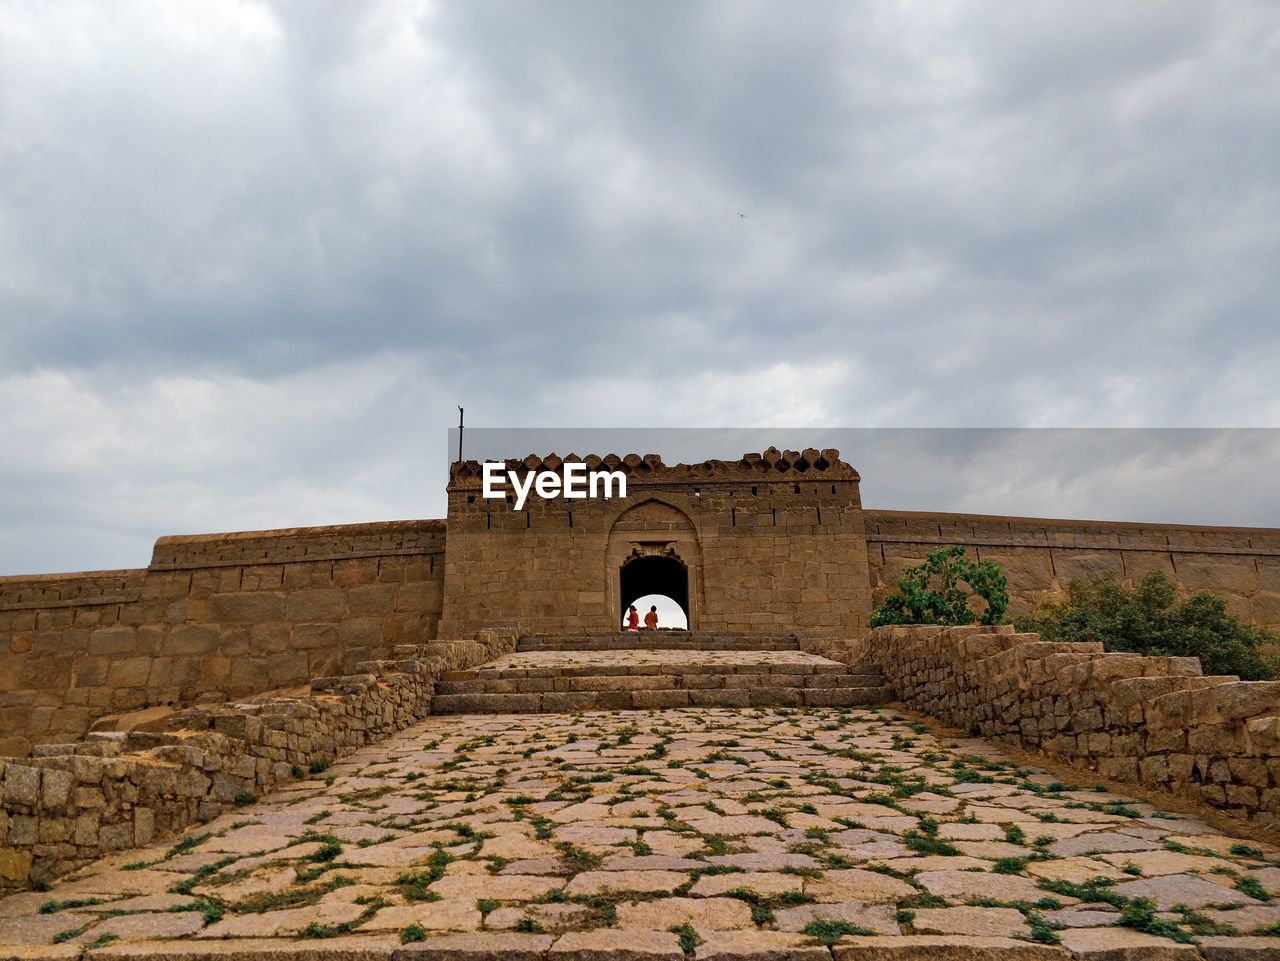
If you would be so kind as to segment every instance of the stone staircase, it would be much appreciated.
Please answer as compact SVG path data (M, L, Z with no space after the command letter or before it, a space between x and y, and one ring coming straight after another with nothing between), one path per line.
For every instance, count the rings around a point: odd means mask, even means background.
M651 650L799 651L801 647L799 639L791 633L738 633L667 631L659 629L654 631L628 631L611 634L585 635L524 635L517 642L517 652L541 651Z
M649 631L594 635L521 636L515 652L473 670L445 672L437 683L431 711L435 714L561 712L679 707L856 706L889 701L879 666L865 664L850 666L821 655L805 652L795 635L771 633L751 634Z

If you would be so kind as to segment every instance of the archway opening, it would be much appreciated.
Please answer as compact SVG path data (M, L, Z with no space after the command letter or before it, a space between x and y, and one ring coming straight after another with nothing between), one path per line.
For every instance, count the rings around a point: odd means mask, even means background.
M686 614L673 598L660 594L647 594L632 602L636 605L640 623L644 625L644 617L649 611L651 606L657 608L659 630L688 630L688 619ZM626 617L626 612L624 611L623 623L625 627Z
M688 570L678 558L667 556L645 556L630 559L620 570L620 607L618 613L619 623L625 623L628 607L636 603L642 623L649 606L658 605L660 627L688 627L689 605ZM682 617L683 624L673 623L677 610ZM643 608L638 602L644 600Z

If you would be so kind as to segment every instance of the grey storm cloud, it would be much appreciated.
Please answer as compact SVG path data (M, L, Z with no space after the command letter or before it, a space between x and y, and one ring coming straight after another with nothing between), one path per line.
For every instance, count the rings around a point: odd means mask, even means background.
M5 573L139 565L158 534L439 515L446 459L439 442L459 403L486 424L1271 427L1280 415L1273 370L1280 353L1275 264L1280 260L1280 13L1271 3L1135 2L1086 9L1075 3L558 3L330 3L211 0L49 4L17 1L0 5L0 570ZM1010 457L1044 446L1026 466L964 491L895 482L875 506L1008 511L1025 500L1042 513L1118 512L1145 502L1096 500L1099 488L1049 470L1055 442L1021 440ZM878 437L895 458L860 460L869 494L901 464L946 457ZM1169 511L1201 503L1158 460L1125 462L1171 488ZM1265 466L1272 442L1230 434L1233 462ZM1241 495L1230 523L1248 523L1256 499ZM1242 474L1229 483L1260 489L1262 476ZM929 445L973 444L961 432Z

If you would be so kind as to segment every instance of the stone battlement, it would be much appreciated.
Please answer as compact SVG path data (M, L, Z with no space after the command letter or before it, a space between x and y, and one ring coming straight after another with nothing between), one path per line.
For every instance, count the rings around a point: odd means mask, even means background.
M594 455L581 456L571 453L562 458L553 453L544 457L532 454L521 460L509 459L501 462L506 469L522 474L535 471L559 471L565 463L583 463L588 470L621 471L630 479L672 482L725 482L771 478L776 475L790 480L809 474L828 480L860 481L860 475L852 466L842 461L836 449L793 451L781 451L772 447L761 453L746 453L738 461L712 459L692 464L666 465L658 454ZM474 460L453 463L450 473L450 486L472 487L478 485L484 464Z

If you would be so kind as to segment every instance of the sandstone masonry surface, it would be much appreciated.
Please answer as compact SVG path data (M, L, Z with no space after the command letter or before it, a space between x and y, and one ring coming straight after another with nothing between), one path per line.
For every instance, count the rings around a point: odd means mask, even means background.
M0 957L177 958L674 958L1238 958L1257 961L1280 954L1280 921L1266 922L1280 889L1280 851L1222 836L1196 819L1165 814L1139 799L1068 784L1010 760L988 741L932 736L917 716L887 708L776 708L431 717L320 772L169 841L104 858L53 885L0 900ZM1128 886L1164 901L1178 891L1222 893L1199 913L1160 903L1160 919L1202 944L1201 950L1120 925L1117 908L1092 896ZM1101 854L1052 855L1052 844L1073 831L1105 839L1153 841L1151 852ZM1070 866L1074 877L1107 879L1075 888L1040 879L1036 867ZM1060 926L1061 945L1020 939ZM977 835L962 854L944 838Z

